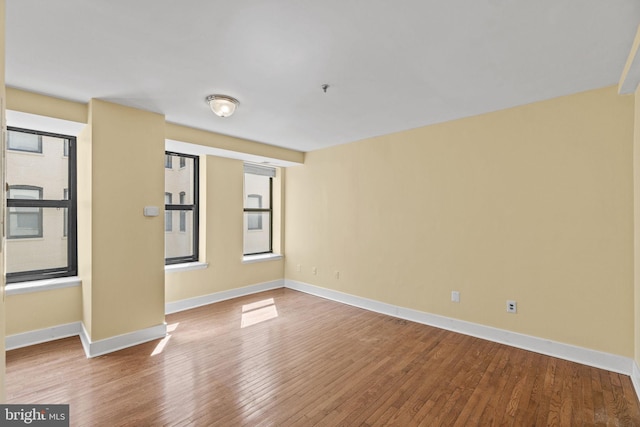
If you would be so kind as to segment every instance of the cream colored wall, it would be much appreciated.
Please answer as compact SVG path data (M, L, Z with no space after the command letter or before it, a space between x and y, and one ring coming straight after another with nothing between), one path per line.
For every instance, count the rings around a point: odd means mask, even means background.
M619 97L611 87L307 153L304 167L288 168L286 180L286 278L418 310L630 357L633 350L633 98ZM507 298L518 301L518 314L508 314L505 308ZM450 303L451 290L461 291L461 303Z
M88 117L88 106L87 104L70 101L9 87L10 88L6 88L7 96L7 109L44 116L50 117L82 123L87 123Z
M5 149L5 138L6 132L5 109L6 104L5 81L5 0L0 0L0 131L2 135L0 139L0 153L4 153ZM6 322L5 319L6 314L5 293L5 275L0 273L0 404L5 402L5 333ZM4 188L5 184L5 167L4 154L0 154L0 160L0 188ZM5 195L3 190L0 196L0 219L1 225L0 229L4 230ZM4 264L5 254L4 247L5 239L4 232L0 232L2 252L0 254L0 271L4 272Z
M220 134L213 133L172 123L166 123L166 139L188 142L194 144L236 152L244 153L271 158L300 163L304 162L304 153L276 146L264 144Z
M243 184L244 174L242 161L211 156L201 159L201 186L201 202L206 210L204 223L207 225L200 235L205 238L206 254L201 254L201 261L210 263L207 269L180 272L166 273L166 301L171 302L255 284L283 279L283 261L279 260L247 264L242 264L243 252ZM274 203L280 203L275 197L281 196L282 180L277 176L274 182L274 188L279 188L274 193ZM280 236L281 230L274 227L274 235Z
M640 167L640 87L638 87L633 97L635 102L634 117L634 137L633 154L634 174L634 306L635 310L634 317L634 354L636 363L640 365ZM640 40L637 36L636 40Z
M78 276L82 278L82 320L86 331L90 333L92 329L92 279L93 275L92 264L93 253L92 228L92 162L91 125L87 125L77 137L76 150L77 176L84 178L77 181L77 235L82 237L77 240L78 266ZM42 292L34 293L34 298L43 298ZM12 323L20 323L17 319L8 319Z
M82 320L82 287L76 286L66 288L50 290L41 292L7 296L6 317L12 321L7 323L6 336L47 328L56 325L61 325Z
M155 326L164 323L164 231L163 216L143 217L143 206L164 206L164 117L159 114L147 112L94 99L90 102L89 119L91 130L91 295L90 333L92 341L103 339ZM80 270L80 276L84 282L87 274ZM78 175L79 183L87 177ZM78 235L79 240L85 239L86 235Z
M78 136L78 199L79 270L82 281L82 321L94 340L135 329L148 322L130 321L121 313L131 311L137 313L144 311L133 300L127 301L127 288L118 296L118 288L104 288L105 297L95 290L94 280L103 283L123 283L134 287L135 298L146 298L145 289L137 289L130 278L147 277L142 272L146 267L136 266L137 256L131 244L134 235L143 229L126 226L126 240L111 220L121 216L120 221L131 220L146 227L154 220L142 221L142 206L151 203L145 200L152 192L121 194L116 190L103 188L113 177L115 187L121 187L127 179L137 182L150 170L163 174L163 157L151 159L159 154L156 146L150 157L135 136L129 137L128 125L145 127L144 112L97 101L92 102L91 111L97 105L105 104L116 110L116 117L97 120L98 131L92 124L96 121L89 119L89 105L28 92L13 88L7 88L7 104L9 109L89 124ZM209 187L211 206L206 203L207 191L201 190L201 214L208 219L200 223L202 237L200 244L201 260L211 263L207 270L167 274L166 279L167 302L283 278L283 261L276 261L254 264L241 264L242 252L242 162L212 157L201 161L201 188L205 188L208 181L214 182ZM238 148L242 152L290 161L303 161L303 153L215 134L163 122L163 138L171 138L197 144L226 149ZM35 292L29 297L35 305L42 307L41 318L51 320L37 325L43 327L53 327L69 319L60 317L58 308L47 305L47 292ZM31 326L23 326L19 309L10 309L7 320L11 333L27 332ZM99 131L109 143L101 144L101 149L94 152L93 135ZM57 302L72 311L78 300L67 293L68 300ZM125 213L112 206L114 201L129 205L134 211ZM96 316L113 327L93 330ZM91 263L100 256L96 251L108 256L100 269ZM280 228L274 233L274 245L279 251L282 245ZM160 199L152 204L164 206L163 189L154 190ZM279 176L273 192L283 200ZM161 316L155 311L140 316L157 320ZM110 243L103 245L97 238L98 233L106 236ZM129 249L120 252L121 243L115 244L119 237ZM153 135L160 127L155 120L151 126ZM100 195L102 201L97 204L91 197L95 194ZM150 239L136 239L139 244L150 244ZM134 148L133 158L121 155ZM216 169L208 173L203 164L209 164ZM164 175L154 184L164 186ZM163 248L163 243L154 242L154 249ZM228 226L226 221L237 222L239 227ZM120 131L116 130L121 119L125 124ZM229 170L236 174L231 178L225 174ZM136 172L133 177L124 168ZM226 186L233 181L233 190ZM164 236L163 227L157 236ZM115 228L118 235L109 235ZM97 176L101 176L101 182L95 182ZM159 263L163 264L164 258L161 254ZM153 276L159 275L155 266Z

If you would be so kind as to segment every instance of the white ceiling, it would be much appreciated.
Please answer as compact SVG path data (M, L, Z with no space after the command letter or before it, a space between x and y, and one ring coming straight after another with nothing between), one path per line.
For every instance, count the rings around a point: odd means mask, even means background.
M305 151L496 110L618 83L640 16L640 0L321 0L254 0L232 1L204 0L91 0L7 0L6 57L6 85L81 102L97 98L165 114L167 121L280 146ZM237 97L241 104L235 115L224 119L214 116L203 99L214 92ZM320 87L325 83L331 85L325 94Z

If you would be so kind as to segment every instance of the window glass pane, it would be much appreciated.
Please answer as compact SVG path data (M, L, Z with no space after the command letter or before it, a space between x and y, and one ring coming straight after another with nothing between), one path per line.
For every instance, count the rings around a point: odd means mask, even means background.
M197 211L197 180L198 158L187 155L171 154L166 154L169 163L181 166L171 169L165 169L165 204L184 205L190 209L165 211L165 254L166 262L170 264L180 262L197 261L198 257L197 248L194 248L194 242L197 242L197 221L193 221Z
M256 207L269 208L270 204L270 177L246 173L244 174L244 192L245 196L244 205L245 208L254 208ZM261 203L261 206L256 206L256 203Z
M75 211L69 211L68 207L73 201L75 190L71 185L70 175L76 168L68 162L75 158L75 141L74 137L46 134L36 134L9 128L9 148L6 152L6 178L10 186L7 196L7 273L12 275L7 277L8 283L45 278L60 277L76 274L76 260ZM50 205L46 208L36 203L24 206L15 206L18 200L24 205L25 201L46 200ZM42 153L35 156L28 151Z
M63 208L63 236L67 237L68 233L68 210L67 208ZM64 201L69 199L68 194L68 190L66 187L63 191L63 197Z
M270 212L264 212L262 213L244 213L244 252L246 255L258 253L271 252ZM260 224L260 228L250 229L249 226L251 221L253 221L255 225Z
M37 187L25 186L24 187L18 186L12 186L9 190L8 198L15 199L42 199L42 188Z
M42 237L42 209L35 207L10 207L8 210L8 239L31 238ZM42 199L42 188L31 186L18 186L10 186L7 198L11 199L32 200Z
M180 222L179 227L179 231L184 232L186 232L187 228L186 221L187 223L187 212L185 211L179 211L179 220Z
M167 155L168 157L181 159L180 161L184 160L184 166L179 169L165 170L165 191L173 194L180 195L179 203L190 205L194 203L194 159L171 155ZM177 162L179 160L172 160Z
M9 130L7 134L8 138L7 148L11 150L15 150L42 153L42 143L41 136L35 134L13 131Z
M11 238L7 239L6 264L7 273L11 273L56 268L66 268L68 264L67 249L68 239L63 238L64 229L63 218L66 213L67 208L9 208L9 225L10 233L21 233L23 237L32 237L30 238ZM27 236L30 231L34 235L36 230L45 232L38 236L33 235Z
M193 255L193 238L194 234L193 225L193 211L169 211L173 218L172 220L180 221L180 229L165 233L165 258L186 257ZM182 228L184 225L184 231Z
M173 226L172 228L173 218L172 211L166 210L165 211L165 231L172 231ZM172 204L172 194L170 193L165 193L165 204Z
M42 237L42 213L41 208L13 207L9 208L8 225L8 237L9 239Z

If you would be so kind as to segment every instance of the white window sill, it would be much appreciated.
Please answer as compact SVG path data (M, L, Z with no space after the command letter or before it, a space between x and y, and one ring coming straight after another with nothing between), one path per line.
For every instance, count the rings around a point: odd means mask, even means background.
M250 255L243 256L242 264L243 263L244 264L260 262L267 261L278 260L283 258L283 255L277 254L270 253L266 254Z
M165 273L176 272L188 271L195 270L204 269L208 268L208 263L204 262L192 262L188 263L174 264L169 265L165 265Z
M76 286L80 286L82 282L80 278L76 276L68 277L32 281L7 284L5 287L5 295L9 296L28 293L39 292Z

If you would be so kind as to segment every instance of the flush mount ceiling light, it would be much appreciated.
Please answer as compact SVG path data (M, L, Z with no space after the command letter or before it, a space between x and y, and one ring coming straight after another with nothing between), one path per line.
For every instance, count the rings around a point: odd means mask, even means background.
M228 117L232 115L235 111L240 102L236 99L225 95L208 95L206 100L210 107L213 112L220 117Z

